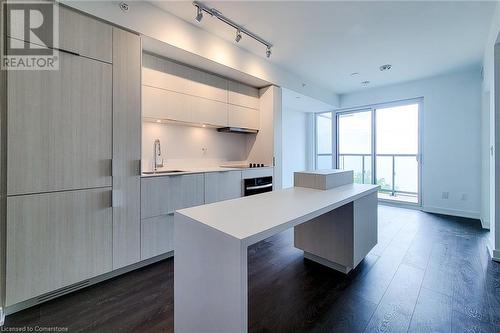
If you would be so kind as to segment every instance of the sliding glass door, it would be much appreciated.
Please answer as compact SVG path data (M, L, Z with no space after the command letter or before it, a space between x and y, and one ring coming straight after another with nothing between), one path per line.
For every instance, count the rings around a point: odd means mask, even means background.
M373 176L372 155L373 151L372 147L373 143L372 134L372 109L343 113L337 115L338 145L338 168L343 169L354 170L354 181L358 183L372 184L373 180Z
M377 182L381 187L379 195L381 199L402 201L412 203L419 203L419 147L418 122L419 104L413 104L390 107L377 108L374 110L376 117L376 176Z
M379 105L368 108L336 113L337 132L337 143L336 166L341 169L354 170L354 179L355 183L376 184L381 186L378 199L420 204L420 177L419 124L420 100L406 103Z

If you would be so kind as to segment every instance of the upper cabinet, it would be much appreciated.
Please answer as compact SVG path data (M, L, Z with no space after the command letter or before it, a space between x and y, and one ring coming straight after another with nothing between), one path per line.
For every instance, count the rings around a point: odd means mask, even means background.
M228 126L259 129L259 94L258 89L212 74L159 57L144 53L142 78L143 90L143 117L155 119L163 119L198 124L205 124L220 127Z
M85 15L80 14L62 6L58 6L59 18L59 49L94 59L110 63L112 62L112 27L105 23ZM22 31L22 35L11 34L10 37L25 41L24 29L13 29L13 31ZM53 47L56 45L47 45Z
M83 56L111 63L112 61L112 46L113 34L111 26L100 21L60 6L59 9L59 25L60 43L59 48L65 50L73 52Z
M251 87L241 83L233 81L229 81L228 99L228 103L231 104L259 110L259 91L257 88Z

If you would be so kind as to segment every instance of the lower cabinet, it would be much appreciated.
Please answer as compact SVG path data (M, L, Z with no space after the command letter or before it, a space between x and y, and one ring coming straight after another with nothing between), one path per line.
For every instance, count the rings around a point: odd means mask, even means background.
M215 202L237 198L242 196L242 171L226 171L224 172L214 172L205 174L205 204L213 203Z
M6 303L10 305L57 290L99 275L112 270L112 222L111 187L104 188L7 197L7 224Z
M141 260L143 260L162 254L166 253L174 249L173 241L174 221L174 214L168 214L141 220Z

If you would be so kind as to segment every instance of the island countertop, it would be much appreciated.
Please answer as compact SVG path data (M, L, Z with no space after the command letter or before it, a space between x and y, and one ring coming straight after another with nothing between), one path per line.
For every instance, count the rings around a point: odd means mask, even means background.
M340 207L347 203L377 191L380 186L363 184L349 184L329 190L320 190L308 188L294 187L253 196L246 197L180 210L175 212L242 241L248 245L257 242L281 231Z

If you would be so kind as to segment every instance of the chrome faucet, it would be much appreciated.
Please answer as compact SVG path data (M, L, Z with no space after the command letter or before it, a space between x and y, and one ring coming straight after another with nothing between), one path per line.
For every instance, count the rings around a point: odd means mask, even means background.
M161 155L160 139L156 139L154 142L154 171L157 171L158 167L163 167L163 159Z

